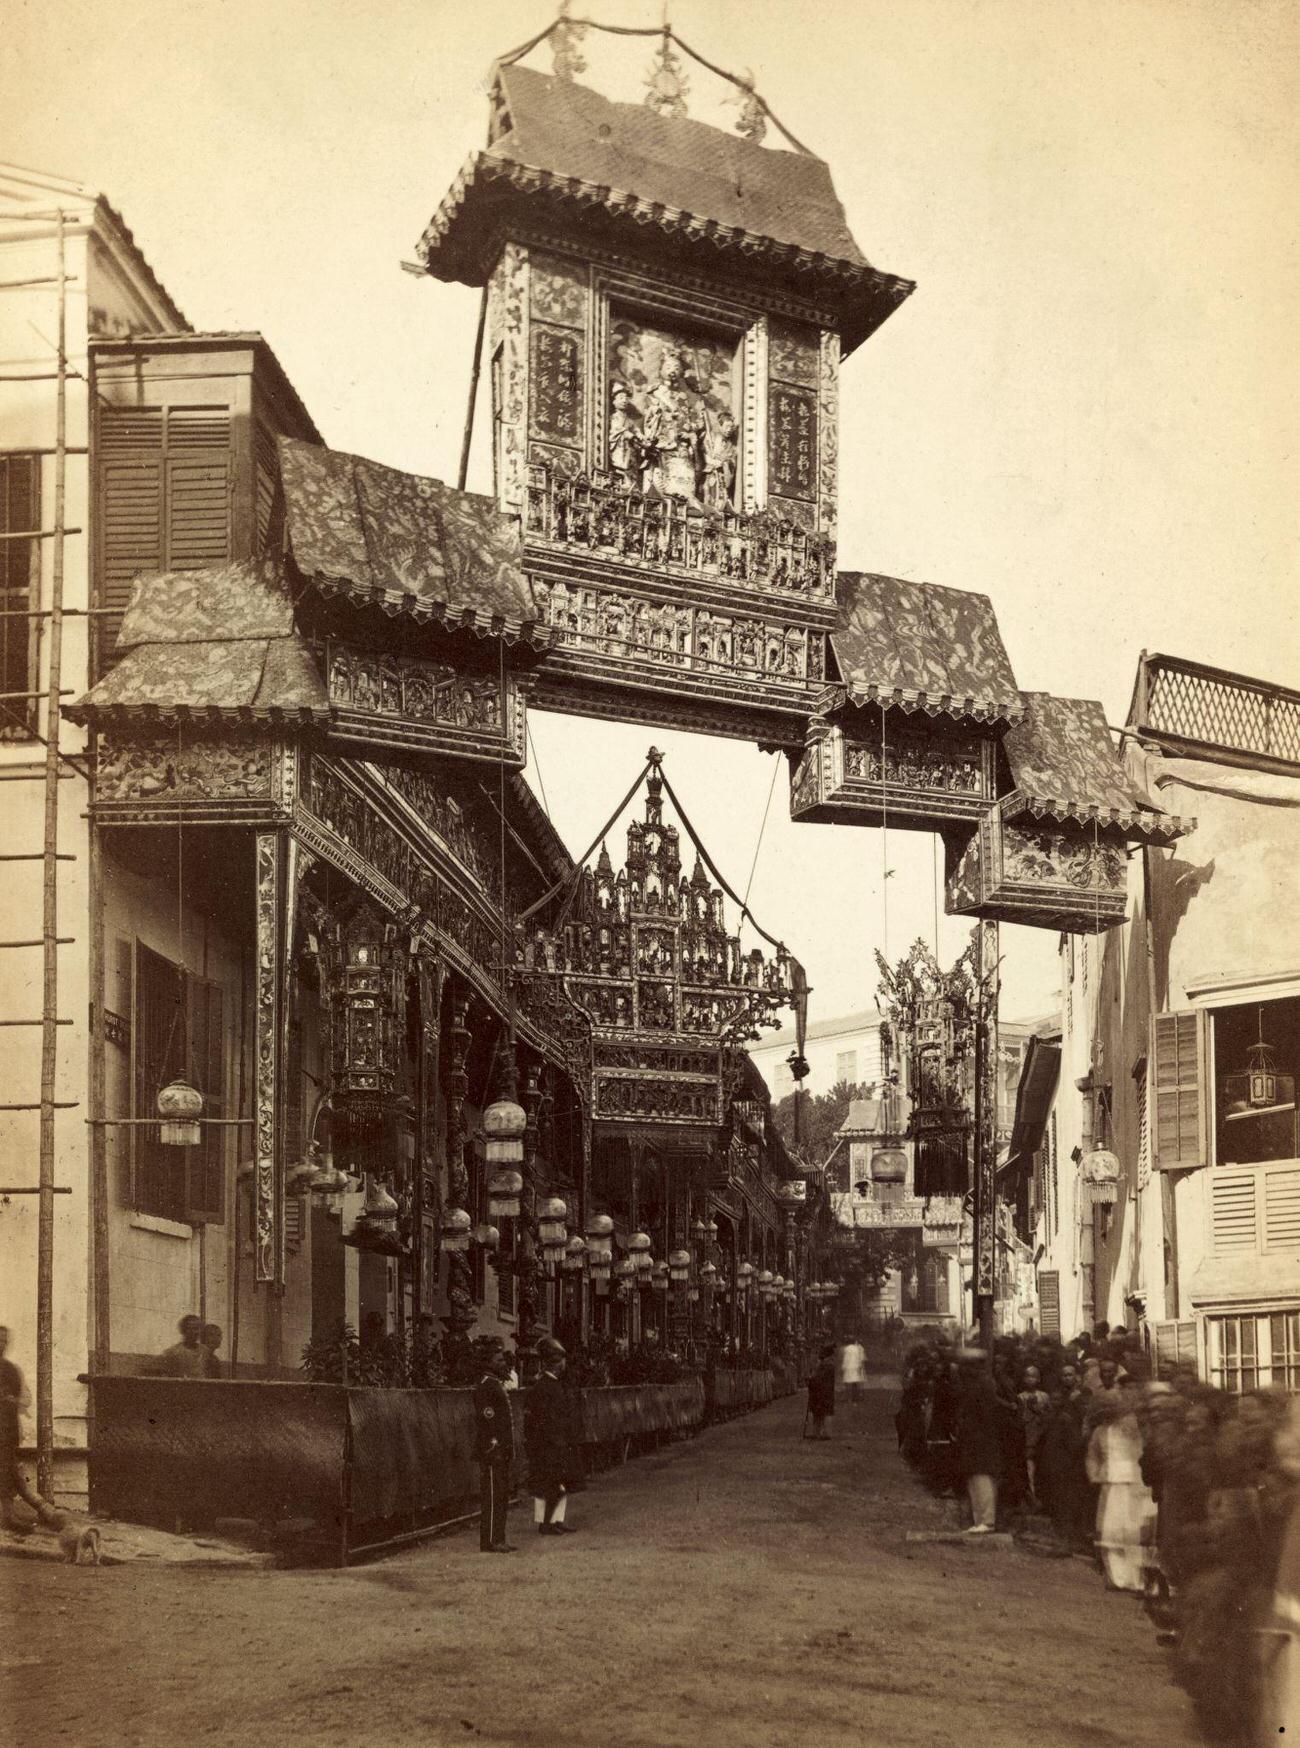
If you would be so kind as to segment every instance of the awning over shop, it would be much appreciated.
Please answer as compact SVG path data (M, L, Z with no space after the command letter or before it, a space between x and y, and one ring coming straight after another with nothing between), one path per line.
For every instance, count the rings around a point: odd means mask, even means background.
M281 436L279 448L285 507L285 534L292 561L305 580L324 593L456 629L538 643L548 640L521 564L521 539L517 521L498 511L493 500L354 456Z
M868 573L841 572L836 587L841 620L831 639L847 703L872 704L984 722L1017 722L1025 712L989 597L967 591Z
M1059 1077L1061 1049L1059 1041L1033 1035L1028 1041L1018 1085L1013 1125L1007 1157L998 1170L1005 1173L1018 1165L1025 1165L1042 1146L1044 1131Z
M1102 706L1096 701L1058 698L1042 692L1024 693L1024 719L1008 730L1004 743L1015 793L1003 801L1003 813L1009 818L1024 815L1083 825L1096 824L1120 828L1129 836L1167 844L1191 829L1195 822L1177 818L1142 800L1131 786L1111 738Z
M913 282L872 269L852 236L826 162L809 153L773 148L688 117L663 115L643 104L619 103L580 83L514 65L499 70L494 91L494 139L487 149L472 155L428 226L417 248L431 274L481 285L500 242L487 215L528 201L562 204L592 222L643 232L649 224L668 237L718 250L734 244L742 258L817 275L823 284L845 281L845 340L848 351L866 337L913 290Z
M282 573L271 563L242 563L191 571L150 573L138 579L115 646L121 657L91 691L64 710L73 720L231 716L250 720L327 720L329 712L326 690L315 661L294 629L292 607Z

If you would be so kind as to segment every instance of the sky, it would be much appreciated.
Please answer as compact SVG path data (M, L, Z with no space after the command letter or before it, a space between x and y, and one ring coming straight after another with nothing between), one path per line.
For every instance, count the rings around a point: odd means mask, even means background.
M1288 0L947 0L675 0L673 26L711 61L747 71L794 135L828 161L857 241L874 264L918 281L917 292L845 366L842 383L840 564L987 592L1021 687L1096 698L1122 723L1140 650L1160 650L1300 687L1300 628L1296 584L1300 375L1294 345L1300 275L1300 10ZM262 330L332 446L455 480L478 294L400 270L467 153L484 142L489 65L547 25L552 10L533 0L366 0L114 0L9 0L0 61L0 157L92 183L120 209L155 270L196 328ZM875 993L874 949L897 959L919 934L950 959L968 931L937 913L934 847L929 835L790 824L784 774L750 744L534 714L531 777L573 851L585 846L654 744L717 861L754 911L807 965L817 1019L867 1006ZM1016 927L1003 930L1004 1014L1045 1015L1056 1003L1056 936ZM590 80L616 96L638 97L648 44L589 40ZM716 81L695 66L687 102L700 119L731 124ZM609 0L591 12L611 24L657 25L661 0ZM468 483L489 490L488 452L479 434Z

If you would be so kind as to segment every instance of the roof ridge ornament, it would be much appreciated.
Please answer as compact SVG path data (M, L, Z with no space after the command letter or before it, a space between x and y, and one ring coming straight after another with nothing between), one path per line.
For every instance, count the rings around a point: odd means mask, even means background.
M748 68L745 73L735 77L735 91L725 100L736 105L739 110L734 131L756 144L761 144L767 133L767 106L757 92L755 74Z
M665 16L659 47L645 82L648 88L645 104L665 117L685 118L688 113L685 99L690 87L681 59L673 51L673 34Z
M587 24L583 21L575 21L570 16L571 0L559 0L556 21L551 33L552 62L554 75L559 78L572 81L587 69L587 63L578 46L586 36Z

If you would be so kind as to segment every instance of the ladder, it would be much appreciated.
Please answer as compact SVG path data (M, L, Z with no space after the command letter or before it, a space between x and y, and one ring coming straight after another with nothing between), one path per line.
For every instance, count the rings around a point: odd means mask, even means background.
M33 623L48 623L46 684L34 691L0 693L0 721L20 716L15 704L44 705L44 734L38 724L28 730L45 749L41 770L20 775L43 784L43 841L40 849L22 849L0 855L2 863L39 862L43 865L40 936L0 941L0 951L41 949L43 974L40 1017L0 1018L0 1026L39 1027L42 1042L38 1100L0 1103L0 1113L39 1112L38 1183L0 1187L0 1196L35 1194L38 1198L36 1311L37 1315L36 1396L38 1491L49 1498L53 1484L54 1444L53 1384L54 1196L72 1192L55 1184L55 1119L57 1111L77 1108L78 1100L57 1101L58 1027L73 1023L58 1016L58 952L74 938L59 936L59 863L76 859L59 851L61 766L67 766L85 781L86 767L60 746L64 619L91 616L93 608L64 608L65 541L85 531L66 526L68 389L66 240L69 212L60 206L53 210L4 214L4 224L39 223L55 225L56 269L54 276L0 281L0 293L47 285L58 294L54 370L8 375L0 366L0 384L52 380L55 385L54 495L51 526L4 532L0 541L51 541L49 606L41 606L39 585L25 608L4 611L4 629L15 619L28 631Z

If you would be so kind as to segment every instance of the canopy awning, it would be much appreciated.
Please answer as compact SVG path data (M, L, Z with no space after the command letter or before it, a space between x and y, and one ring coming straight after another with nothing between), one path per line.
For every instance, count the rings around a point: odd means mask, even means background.
M1138 796L1131 784L1113 743L1102 706L1096 701L1058 698L1042 692L1024 693L1024 720L1009 729L1003 742L1015 791L1002 802L1006 817L1025 815L1068 823L1115 827L1134 837L1165 844L1190 831L1195 823L1166 813Z
M843 685L842 702L876 705L982 722L1018 722L1025 710L989 597L967 591L869 573L840 572L837 585L840 620L831 640Z
M1059 1079L1061 1048L1059 1041L1032 1035L1028 1041L1018 1084L1014 1119L1007 1157L998 1168L999 1173L1007 1172L1019 1163L1028 1161L1042 1146L1045 1127Z
M70 719L236 717L248 720L328 720L329 706L325 685L312 655L294 629L292 607L282 573L271 563L239 563L193 571L149 573L138 578L115 645L121 657L86 695L64 709Z
M287 547L301 576L324 593L446 627L541 644L549 639L522 567L521 535L516 521L498 510L493 500L351 455L281 436L279 444Z

